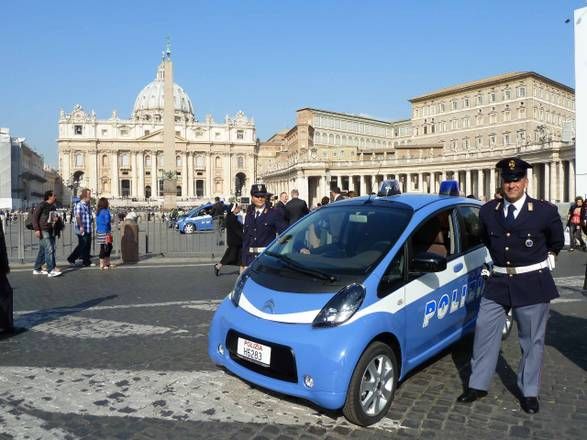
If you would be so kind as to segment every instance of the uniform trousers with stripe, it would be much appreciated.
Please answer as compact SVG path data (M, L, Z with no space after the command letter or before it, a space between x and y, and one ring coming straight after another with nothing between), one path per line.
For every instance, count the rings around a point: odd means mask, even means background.
M513 308L513 316L517 324L519 340L522 354L518 369L517 382L518 387L524 397L538 397L540 385L540 375L543 359L545 332L549 311L549 303L539 303L531 305ZM507 307L482 297L476 323L473 352L471 363L472 372L469 381L469 387L480 390L488 390L495 371L500 350L503 329L506 321Z

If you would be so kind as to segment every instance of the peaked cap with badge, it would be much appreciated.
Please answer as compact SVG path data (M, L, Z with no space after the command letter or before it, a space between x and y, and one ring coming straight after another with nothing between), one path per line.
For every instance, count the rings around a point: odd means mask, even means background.
M496 164L496 168L500 170L501 176L504 181L508 182L517 181L526 176L527 172L527 169L532 168L532 165L523 160L516 157L512 157L510 158L506 158L501 160Z
M261 183L257 183L252 185L251 190L250 192L251 196L267 196L272 194L268 192L267 193L266 185Z

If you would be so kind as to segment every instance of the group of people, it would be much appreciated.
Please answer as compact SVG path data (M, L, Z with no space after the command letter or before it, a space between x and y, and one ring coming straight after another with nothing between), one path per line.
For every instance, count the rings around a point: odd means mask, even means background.
M57 200L55 193L50 190L45 192L43 201L34 210L32 216L32 225L35 235L39 240L39 250L33 268L33 275L46 275L51 278L61 276L63 272L56 267L55 252L55 242L63 226L61 217L57 214L55 205ZM68 263L73 266L77 265L77 260L81 260L81 265L85 267L92 267L97 265L91 261L91 251L93 226L94 217L91 204L91 190L86 188L81 191L79 203L78 201L73 208L74 229L78 240L78 244L67 258ZM96 228L96 243L100 245L100 268L104 270L111 268L110 257L112 249L112 235L111 226L112 218L109 208L109 201L103 197L98 200L95 216Z

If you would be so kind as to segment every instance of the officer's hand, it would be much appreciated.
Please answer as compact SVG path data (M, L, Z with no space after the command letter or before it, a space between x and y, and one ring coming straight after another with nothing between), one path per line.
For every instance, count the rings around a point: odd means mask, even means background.
M37 238L41 238L41 231L37 230L35 231L35 235Z
M481 272L481 277L486 280L487 279L490 277L491 273L489 269L484 267Z

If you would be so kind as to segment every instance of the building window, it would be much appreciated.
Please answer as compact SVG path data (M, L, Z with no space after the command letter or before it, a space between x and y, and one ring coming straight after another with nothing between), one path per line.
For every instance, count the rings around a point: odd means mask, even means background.
M74 125L74 134L77 135L82 135L82 125Z
M75 167L83 167L84 165L84 161L83 154L81 153L76 153L75 156Z
M469 102L469 98L467 97L463 99L463 107L465 108L469 108L470 103Z
M127 136L128 134L128 130L126 129L121 129L120 134L121 132L121 136Z
M176 185L176 195L177 197L181 197L182 195L182 187L178 185L177 187Z
M199 169L203 169L205 168L204 161L204 157L202 156L197 156L196 159L196 168Z
M108 132L108 130L106 129L102 129L101 132L102 137L103 137L107 136Z
M470 118L467 117L462 119L462 127L465 128L470 128Z
M518 86L516 90L516 94L518 98L522 98L526 96L526 90L525 86Z
M463 141L463 147L464 149L468 149L470 145L469 143L469 139L468 138L464 138Z
M452 110L457 110L458 106L458 104L456 100L454 100L451 102L451 106Z
M108 168L109 166L108 156L107 155L103 155L102 158L102 167L104 168Z
M504 92L504 100L510 100L511 98L511 91L510 89L506 89Z
M179 156L176 156L176 167L181 167L182 165L182 160L181 156L177 155Z
M507 110L503 112L503 120L506 121L511 121L511 112L508 110Z
M180 136L180 131L176 130L175 133L176 136Z
M222 161L220 157L218 155L215 159L215 167L218 168L222 168Z
M146 169L148 167L149 169L152 165L151 161L151 157L152 156L149 155L145 156L145 165Z
M477 136L476 138L476 142L477 148L481 148L482 146L482 138L481 136Z
M489 145L492 147L496 145L496 135L494 134L490 134L489 137Z
M503 144L507 146L508 145L510 144L510 134L508 133L504 133L503 138Z
M122 168L129 168L129 156L127 153L120 155L120 164Z
M524 107L522 107L518 109L518 118L521 119L525 119L526 117L526 108Z
M489 95L489 102L492 103L496 102L496 96L495 92L490 92Z
M221 133L219 132L215 132L215 138L218 139L221 137Z
M150 134L150 130L144 130L144 136L146 136Z
M131 193L130 192L130 180L126 179L122 179L124 180L121 180L121 196L124 197L130 197Z
M521 130L517 132L517 140L518 144L524 144L526 140L526 134L525 130Z
M244 168L244 157L242 156L238 156L237 159L237 168L242 169Z
M145 188L144 193L145 191L145 198L149 199L150 197L151 199L151 186L147 185Z
M244 138L244 130L237 130L237 140L243 140Z
M495 113L491 113L489 116L490 120L490 124L494 124L497 123L497 114Z
M204 195L204 180L196 180L195 185L195 192L197 197L203 197Z
M478 105L482 105L483 103L483 99L482 95L478 95L476 100L477 104Z

